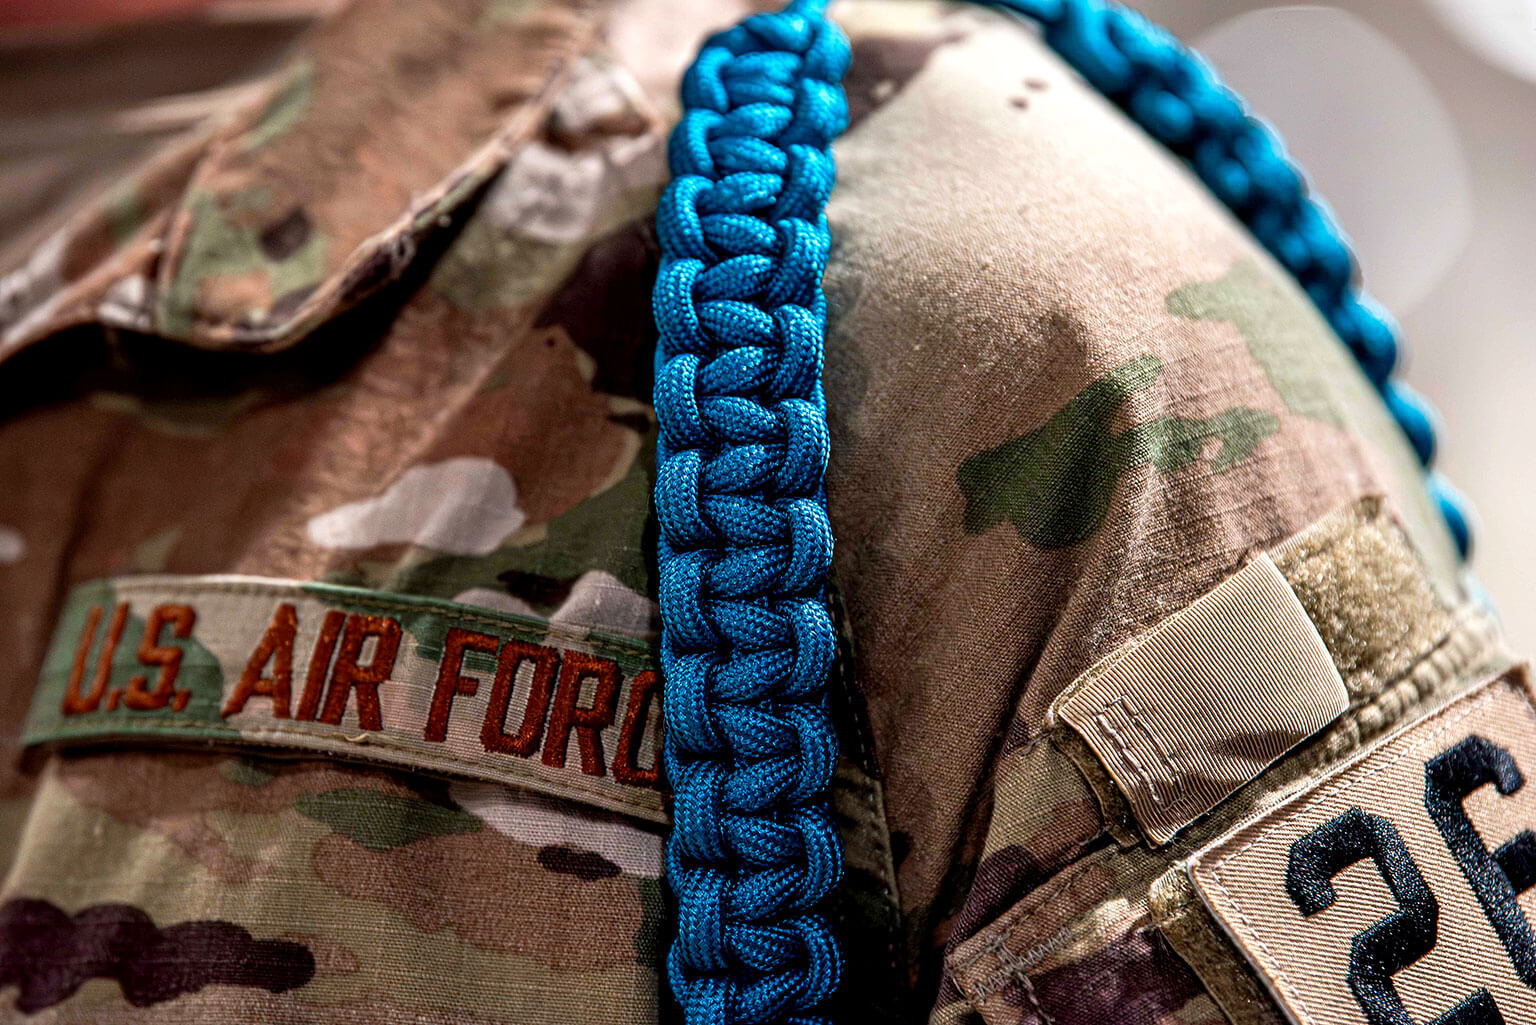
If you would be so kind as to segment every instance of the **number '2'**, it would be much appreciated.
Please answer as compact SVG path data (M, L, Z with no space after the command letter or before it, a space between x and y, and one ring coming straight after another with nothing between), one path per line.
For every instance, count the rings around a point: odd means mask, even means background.
M1438 903L1394 826L1386 819L1353 807L1301 837L1290 848L1286 891L1303 916L1309 917L1331 907L1337 899L1332 877L1359 861L1371 859L1400 907L1353 937L1347 981L1370 1025L1415 1025L1393 983L1392 976L1426 955L1438 941ZM1503 1025L1502 1017L1490 993L1482 987L1436 1018L1430 1025Z

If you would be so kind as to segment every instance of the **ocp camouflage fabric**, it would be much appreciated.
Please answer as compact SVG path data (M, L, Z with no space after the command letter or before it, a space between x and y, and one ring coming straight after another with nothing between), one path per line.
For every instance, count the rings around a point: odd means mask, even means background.
M272 71L210 93L183 131L112 158L137 169L17 228L0 276L0 644L0 1019L34 1022L656 1022L674 1014L659 971L671 920L661 867L663 824L569 786L526 787L420 764L379 767L356 755L153 739L26 747L22 729L69 592L93 581L240 574L621 637L638 651L655 644L651 286L658 256L652 226L679 75L704 34L741 18L745 6L655 0L356 0L316 21ZM1322 635L1351 696L1346 715L1193 827L1207 839L1496 663L1497 635L1469 602L1406 442L1307 298L1191 177L1067 70L1022 24L988 12L917 0L843 0L831 9L854 43L847 85L852 124L837 146L826 370L840 654L831 689L843 747L832 803L847 846L847 879L828 908L851 956L838 1008L848 1021L1219 1023L1256 984L1239 958L1193 927L1163 877L1180 852L1149 846L1087 745L1045 727L1050 703L1089 668L1268 550ZM118 675L144 673L141 623Z

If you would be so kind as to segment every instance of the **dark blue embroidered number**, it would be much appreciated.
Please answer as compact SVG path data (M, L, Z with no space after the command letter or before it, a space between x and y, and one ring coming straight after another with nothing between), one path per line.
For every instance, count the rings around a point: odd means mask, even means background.
M1425 764L1425 806L1463 872L1523 983L1536 989L1536 937L1516 897L1536 883L1536 835L1526 829L1491 853L1462 806L1466 797L1484 785L1492 782L1500 795L1511 796L1524 785L1523 777L1510 752L1475 734Z
M1354 936L1347 980L1370 1025L1416 1025L1396 991L1392 976L1425 956L1435 945L1438 934L1438 903L1394 826L1385 819L1353 807L1298 839L1290 848L1285 890L1304 917L1310 917L1332 906L1338 897L1332 881L1339 872L1362 860L1371 859L1400 908ZM1503 1025L1503 1019L1489 991L1480 988L1451 1009L1437 1016L1430 1025Z

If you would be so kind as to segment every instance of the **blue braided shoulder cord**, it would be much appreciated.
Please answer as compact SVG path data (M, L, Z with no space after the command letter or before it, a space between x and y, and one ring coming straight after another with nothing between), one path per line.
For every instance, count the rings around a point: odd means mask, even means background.
M683 83L684 114L668 150L674 175L656 216L663 257L652 303L660 333L654 401L660 426L656 491L668 775L676 797L667 871L679 905L678 933L668 956L669 981L690 1025L819 1023L842 970L838 942L815 907L841 879L842 851L825 795L838 754L824 690L836 643L824 596L833 545L823 490L829 444L821 379L826 306L821 284L831 242L824 209L836 174L829 147L848 120L840 82L850 60L847 41L824 17L824 0L793 0L782 12L755 16L707 41ZM978 0L1040 22L1047 43L1153 136L1181 156L1304 288L1375 386L1426 468L1434 453L1433 415L1421 398L1390 376L1397 360L1396 331L1386 314L1359 290L1355 260L1326 207L1313 197L1279 141L1198 57L1140 16L1105 0ZM1468 519L1445 482L1432 473L1428 484L1464 557L1469 545Z
M848 122L841 81L849 61L849 45L813 0L795 0L783 12L757 16L708 40L683 82L684 115L669 142L674 179L662 197L656 221L663 255L652 302L660 333L654 401L660 426L656 485L667 774L676 798L667 872L679 905L678 934L667 959L670 982L690 1025L825 1021L815 1013L837 987L841 969L840 949L826 922L812 910L842 878L842 848L825 795L838 755L824 686L836 646L824 588L833 550L823 485L829 445L821 377L826 305L821 285L831 241L824 210L835 176L829 145Z

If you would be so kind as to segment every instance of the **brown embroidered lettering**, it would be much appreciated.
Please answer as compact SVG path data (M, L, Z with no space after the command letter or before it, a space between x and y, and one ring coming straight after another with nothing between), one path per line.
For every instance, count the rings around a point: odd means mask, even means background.
M383 729L377 686L387 681L393 668L402 633L399 623L394 618L352 614L347 618L320 721L340 726L350 693L355 690L359 723L362 729L376 731ZM370 636L377 641L371 660L366 667L359 665L363 646Z
M190 692L175 692L175 683L183 657L183 650L176 645L160 646L159 639L164 625L171 625L173 638L184 639L191 635L196 619L195 611L186 604L165 604L156 606L149 615L137 653L140 664L146 667L159 667L155 690L146 691L147 675L141 674L133 675L121 702L128 708L136 710L154 710L166 707L176 698L176 711L184 708Z
M517 640L508 640L502 649L481 735L483 747L489 752L510 753L528 758L538 750L553 683L560 664L560 653L553 649ZM533 661L534 668L529 695L519 733L514 737L505 733L505 722L509 703L518 670L524 661Z
M317 641L308 666L305 685L297 712L296 719L303 721L313 721L318 711L322 690L341 628L347 615L339 610L330 610L325 614Z
M578 652L567 652L564 657L542 758L545 764L554 767L564 767L570 734L575 730L582 762L582 770L586 775L605 776L605 770L600 731L613 723L621 674L618 665L613 661ZM597 680L591 707L582 707L578 704L583 682L588 676Z
M659 784L659 750L655 755L651 768L639 768L638 761L641 741L648 732L651 709L658 692L659 675L648 669L636 675L631 682L627 706L612 767L614 778L623 784L653 787Z
M283 602L275 609L272 620L247 663L235 688L221 711L221 715L226 718L243 710L249 698L256 695L268 697L271 702L273 717L283 719L289 718L294 646L297 629L297 612L294 604ZM262 675L270 662L273 674L269 677Z
M100 693L93 694L88 702L83 699L80 691L86 664L102 614L102 607L98 605L91 608L79 641L61 707L62 715L72 715L93 710L100 698Z
M499 642L495 637L482 633L456 628L449 628L445 638L444 651L432 698L424 736L427 741L443 741L446 737L448 720L455 695L473 696L477 693L479 680L461 675L462 662L467 649L487 654L496 654Z
M61 708L63 715L74 715L88 713L96 710L106 689L111 674L111 662L125 625L129 609L125 602L116 606L101 652L98 657L90 692L82 695L80 688L84 675L85 665L102 613L100 605L93 607L81 640Z

